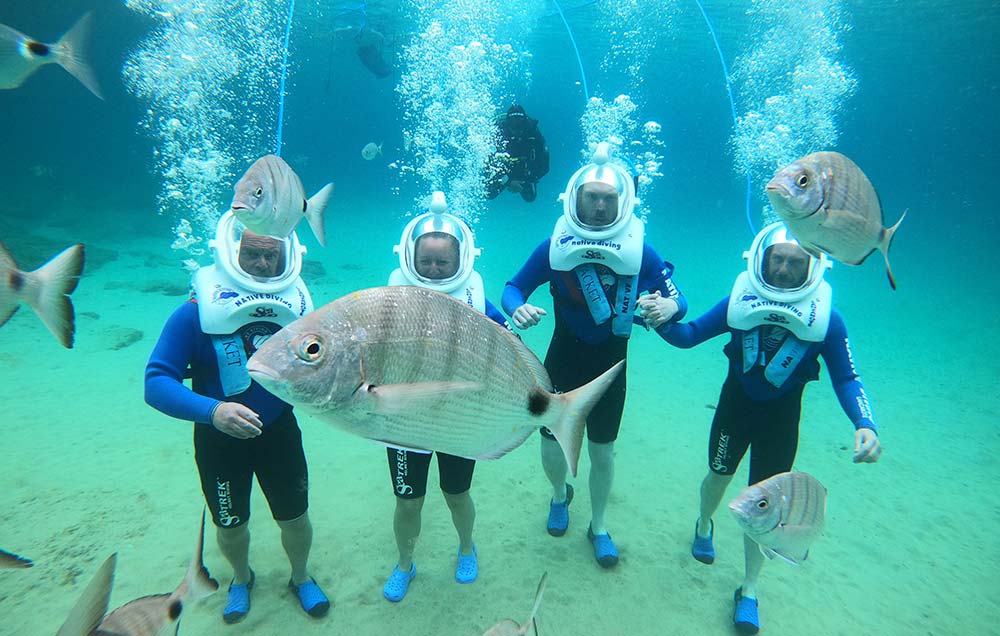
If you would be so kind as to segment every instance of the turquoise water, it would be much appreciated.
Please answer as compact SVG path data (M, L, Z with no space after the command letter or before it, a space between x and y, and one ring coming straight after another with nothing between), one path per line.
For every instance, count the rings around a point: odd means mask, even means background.
M626 149L653 152L660 162L641 191L649 241L673 264L695 317L728 292L749 242L745 170L751 173L750 221L758 226L766 213L761 181L781 155L835 148L857 161L878 189L888 225L909 209L890 254L900 290L890 291L878 253L860 267L836 266L829 276L879 423L886 453L875 466L853 466L843 448L853 437L825 376L808 388L797 467L819 476L830 489L828 528L806 567L767 564L761 581L762 634L998 634L993 573L1000 564L997 471L997 296L993 254L1000 235L993 197L1000 127L994 114L1000 91L1000 5L995 2L704 2L731 73L736 129L715 44L696 2L563 2L568 31L553 2L369 3L368 20L383 33L395 73L379 80L362 67L342 33L344 4L297 0L291 29L281 151L312 194L328 181L336 182L325 250L303 229L310 264L305 275L317 304L386 280L401 227L432 189L444 188L474 219L488 295L497 302L504 282L550 230L561 209L555 201L594 135L620 132ZM17 89L0 92L0 170L7 186L0 201L0 238L23 268L32 270L69 243L85 242L89 259L76 293L77 345L62 350L26 307L0 329L0 383L9 417L0 435L6 449L0 491L0 547L35 559L32 571L0 571L0 633L54 633L105 556L120 552L113 606L176 586L189 554L199 500L187 426L153 412L142 399L142 369L165 318L186 296L188 277L180 262L206 256L171 248L181 217L204 239L249 160L275 150L287 2L66 2L0 4L0 21L49 43L87 10L95 11L89 58L107 99L99 102L62 69L44 67ZM540 634L729 634L732 590L743 576L738 530L729 519L719 520L719 561L706 569L687 555L711 414L724 372L720 340L683 353L642 332L631 343L629 394L608 521L623 556L615 572L599 571L581 534L586 520L586 498L576 503L570 535L556 543L540 530L550 490L539 468L535 440L499 461L479 464L474 485L482 580L461 588L450 581L454 544L445 506L429 495L417 556L421 574L403 605L388 606L380 589L395 557L382 450L304 420L313 484L311 513L317 530L311 567L335 603L325 622L308 622L282 593L285 563L263 499L255 498L254 563L264 582L245 633L349 631L478 634L507 615L523 621L542 570L551 573L538 624ZM532 205L507 192L491 203L475 196L475 158L486 142L481 125L516 99L539 121L553 159ZM219 593L187 611L180 633L224 633ZM179 63L182 52L199 60L153 77L136 55ZM205 561L220 581L228 581L228 567L210 538ZM523 334L541 357L550 335L551 322ZM365 162L359 152L367 142L383 143L383 155ZM752 111L768 124L756 129L745 122ZM649 120L662 128L654 138L642 137ZM178 171L185 156L209 161ZM457 42L467 48L445 65ZM609 107L623 93L626 109Z

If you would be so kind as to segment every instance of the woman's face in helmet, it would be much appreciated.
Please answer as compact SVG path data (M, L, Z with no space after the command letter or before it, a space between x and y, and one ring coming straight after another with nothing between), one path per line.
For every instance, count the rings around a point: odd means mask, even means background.
M615 221L618 215L619 198L617 189L612 185L601 182L589 182L580 186L577 191L576 214L579 221L585 225L593 227L602 227L610 225Z
M765 282L775 288L788 289L796 289L800 287L806 282L810 261L809 255L799 246L793 243L778 243L767 248L765 254L764 265L762 274Z
M442 280L450 278L457 273L459 265L459 249L457 240L451 235L437 232L433 232L422 236L417 239L414 249L414 264L417 274L427 279L436 280Z

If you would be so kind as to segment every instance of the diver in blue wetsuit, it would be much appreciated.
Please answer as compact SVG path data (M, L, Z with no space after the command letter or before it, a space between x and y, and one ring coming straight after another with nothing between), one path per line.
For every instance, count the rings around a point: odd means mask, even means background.
M249 564L249 536L250 496L254 474L266 497L291 566L289 585L306 614L316 618L326 615L331 603L307 571L313 531L308 512L308 474L301 433L291 407L249 378L245 363L263 342L280 328L312 310L311 296L299 276L303 251L295 234L283 239L253 234L228 211L219 221L216 238L210 243L216 264L197 270L193 280L195 297L171 314L147 363L145 378L146 403L169 416L194 422L194 448L204 496L216 527L219 549L235 571L222 617L227 624L241 621L250 610L250 594L256 578ZM183 384L190 366L191 389Z
M748 448L750 452L750 485L792 469L797 449L802 395L805 384L818 378L822 355L841 406L855 427L854 463L875 463L882 452L873 415L863 385L852 361L844 320L831 304L832 290L823 277L830 264L825 255L813 258L789 237L782 223L773 223L759 232L747 254L747 271L739 274L730 295L693 322L673 325L664 338L677 347L688 348L728 332L730 339L724 349L729 361L729 371L722 388L712 425L708 454L709 470L701 485L700 513L692 546L693 557L709 565L715 559L713 515ZM740 633L754 634L758 632L757 579L765 558L754 541L744 536L746 578L735 594L734 624ZM640 299L640 313L646 311Z
M444 194L438 191L433 194L429 212L417 216L405 226L396 252L399 256L399 267L390 274L388 285L413 285L445 293L469 305L509 329L503 314L486 298L483 280L473 265L481 250L475 246L471 229L458 217L448 213ZM419 536L432 453L389 447L387 453L391 483L396 499L393 526L399 557L383 589L384 598L392 602L399 602L404 598L416 573L413 557L416 542ZM475 519L475 509L470 491L476 460L435 452L439 471L439 484L450 511L459 540L455 578L460 583L471 583L478 578L478 554L472 536Z
M644 223L632 213L636 201L634 181L625 168L611 160L608 143L599 144L592 161L573 174L563 195L563 214L556 223L552 236L541 242L504 290L501 304L519 330L534 327L547 313L526 301L539 286L547 283L553 298L555 327L544 364L557 391L566 392L584 385L626 357L632 324L644 321L634 315L639 292L648 292L645 326L653 328L663 337L671 323L683 318L688 303L672 282L673 267L644 241ZM590 488L592 515L588 533L598 564L610 568L618 562L618 552L606 527L605 513L614 474L614 444L620 427L626 391L626 372L620 374L587 418L588 453L591 461ZM546 528L552 536L564 536L568 526L568 508L573 496L573 486L566 483L567 464L560 448L547 429L542 429L541 453L543 468L554 489Z

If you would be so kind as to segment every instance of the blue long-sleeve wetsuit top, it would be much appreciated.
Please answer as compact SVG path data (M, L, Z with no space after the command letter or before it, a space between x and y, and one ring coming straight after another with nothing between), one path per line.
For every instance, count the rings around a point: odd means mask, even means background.
M487 316L502 326L509 330L512 328L501 311L487 299L485 299L485 315Z
M222 400L242 403L256 412L265 426L271 423L290 406L253 381L246 391L237 395L225 397L220 378L216 353L210 336L201 331L197 303L187 301L169 317L147 364L145 376L145 399L148 404L160 411L175 418L209 424L214 409ZM182 383L189 364L192 370L192 385L190 389Z
M572 272L562 272L551 269L549 259L551 237L544 240L532 253L525 264L506 285L502 297L502 307L510 316L542 284L548 282L552 293L554 310L564 319L577 337L588 344L600 344L613 336L611 319L599 325L594 322L576 277ZM674 317L655 331L664 338L670 324L683 318L687 310L687 301L672 282L673 266L662 259L652 247L644 243L642 258L638 279L637 292L649 292L660 291L661 295L675 300L679 308ZM634 323L643 324L642 318L633 315ZM608 294L613 303L614 294Z
M729 297L726 297L703 315L691 322L674 324L664 335L666 342L681 348L690 348L729 331L731 338L724 348L730 364L730 375L738 378L749 397L757 402L776 398L799 386L818 379L820 366L818 359L821 355L827 365L832 384L842 408L857 429L863 427L877 430L872 411L862 382L854 366L851 356L846 326L840 313L833 309L825 338L822 342L811 343L808 350L794 371L780 387L776 387L766 380L760 366L756 366L748 373L743 372L742 335L746 332L729 327L727 320Z

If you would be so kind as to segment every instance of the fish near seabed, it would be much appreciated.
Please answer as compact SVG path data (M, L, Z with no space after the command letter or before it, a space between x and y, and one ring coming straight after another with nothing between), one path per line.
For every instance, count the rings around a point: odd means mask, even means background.
M209 574L202 561L205 513L203 509L197 544L185 578L173 593L140 597L106 614L114 578L117 557L116 553L109 556L87 587L56 636L157 636L177 633L184 605L194 602L216 591L219 585Z
M60 65L98 98L103 99L99 86L91 69L84 59L84 44L89 35L91 16L89 12L82 16L55 44L46 44L36 40L8 26L0 24L0 89L12 89L21 86L24 81L42 66L53 63Z
M25 569L33 567L33 563L31 560L13 553L0 549L0 569Z
M523 624L519 625L512 619L505 619L485 632L482 636L525 636L530 630L537 636L537 628L534 620L541 603L547 580L547 572L542 575L539 582L533 607L528 617Z
M27 303L64 347L72 349L75 332L75 313L68 295L76 289L84 264L84 245L78 244L66 249L36 270L29 272L21 271L5 246L0 241L0 328L10 319L22 303Z
M817 479L804 472L793 471L779 474L745 488L740 495L729 503L729 508L748 537L758 544L762 553L772 560L776 556L790 563L798 565L807 558L810 545L822 532L825 521L827 490Z
M408 285L366 289L348 294L300 318L273 335L255 353L246 367L252 378L281 399L345 431L393 447L426 452L437 451L473 459L497 459L520 445L541 426L547 426L557 439L575 476L587 415L624 366L622 361L583 387L563 394L554 394L548 372L530 350L514 334L460 300L432 290Z
M820 251L843 263L858 266L877 248L884 256L888 278L892 289L897 289L889 261L888 252L895 233L905 217L906 210L892 228L884 228L882 208L876 191L863 171L850 159L838 152L816 152L808 155L779 170L766 186L766 193L770 202L791 233L804 249L817 257Z
M320 245L326 247L324 214L334 187L330 182L307 201L301 179L284 160L275 155L267 155L254 162L235 185L235 193L231 205L231 210L238 220L255 233L280 238L288 237L302 218L306 218Z

